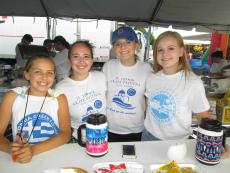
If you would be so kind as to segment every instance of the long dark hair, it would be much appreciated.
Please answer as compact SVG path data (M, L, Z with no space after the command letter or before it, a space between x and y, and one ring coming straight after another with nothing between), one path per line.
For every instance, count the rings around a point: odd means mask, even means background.
M60 43L65 46L65 48L69 49L70 47L69 41L68 43L65 38L62 36L56 36L54 39L54 43Z

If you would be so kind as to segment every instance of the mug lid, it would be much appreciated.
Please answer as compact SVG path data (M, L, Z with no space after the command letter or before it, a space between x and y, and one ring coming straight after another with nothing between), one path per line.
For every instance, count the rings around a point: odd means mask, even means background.
M206 130L218 132L222 131L222 126L220 125L222 125L220 121L212 119L204 118L206 119L202 119L200 124L199 126L204 129Z
M98 125L102 124L107 122L107 119L105 115L103 114L95 113L97 114L90 114L88 117L87 123L89 124Z

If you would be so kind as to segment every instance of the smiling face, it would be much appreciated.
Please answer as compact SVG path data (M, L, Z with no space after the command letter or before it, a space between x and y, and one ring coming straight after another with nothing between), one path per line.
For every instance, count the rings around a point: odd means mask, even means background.
M179 58L183 56L184 52L184 48L179 46L178 42L177 41L174 37L168 36L167 37L163 37L158 43L157 47L156 48L157 54L156 52L157 57L157 61L161 67L162 67L164 72L167 74L173 74L177 72L178 70L179 62Z
M48 90L53 84L55 76L55 66L53 62L51 60L42 58L41 59L37 59L33 61L29 70L24 72L25 77L30 83L30 91L31 95L40 96L44 96L47 92Z
M113 44L113 48L116 55L120 60L123 65L127 65L127 66L135 64L135 51L138 47L138 43L135 41L131 41L124 39L119 39Z
M72 73L72 78L76 80L84 80L89 74L89 72L93 63L93 59L91 51L89 47L88 47L83 43L77 43L79 44L75 44L71 49L71 53L69 57L70 63L71 63Z

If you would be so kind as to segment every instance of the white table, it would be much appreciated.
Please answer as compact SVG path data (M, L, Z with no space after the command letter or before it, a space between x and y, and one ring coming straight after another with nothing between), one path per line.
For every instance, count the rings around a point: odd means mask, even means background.
M149 142L131 142L136 145L136 149L137 159L126 159L122 158L122 144L128 144L126 143L109 143L109 152L105 155L101 157L92 157L86 154L85 149L81 147L77 144L68 144L42 154L38 155L34 157L31 163L26 164L22 164L16 163L11 161L11 156L7 154L0 151L0 173L42 173L46 169L55 168L65 166L77 166L89 171L92 172L92 166L97 163L106 162L115 162L119 161L123 162L125 161L138 162L144 165L145 169L145 173L150 173L149 167L151 164L164 163L168 161L167 156L167 150L170 145L177 142L175 141L153 141ZM186 157L182 163L196 164L197 166L201 168L204 173L230 173L230 158L222 160L219 164L212 166L203 165L194 158L195 140L185 140L188 150ZM228 138L228 145L230 141Z

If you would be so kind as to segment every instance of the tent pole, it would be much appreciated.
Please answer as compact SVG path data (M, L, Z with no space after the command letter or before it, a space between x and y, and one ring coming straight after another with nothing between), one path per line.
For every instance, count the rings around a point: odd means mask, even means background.
M151 29L151 25L149 25L148 28L148 33L147 42L145 48L144 62L145 60L146 62L149 58L150 43Z
M52 39L54 39L56 35L56 27L57 23L56 18L53 18L52 25L53 29L52 27Z
M51 28L50 24L50 20L48 11L45 4L43 0L40 0L41 6L42 6L47 17L47 38L50 39L50 28Z
M77 17L76 26L76 40L80 40L81 38L81 33L79 20Z
M47 38L50 39L50 32L51 30L50 19L51 18L47 17Z

